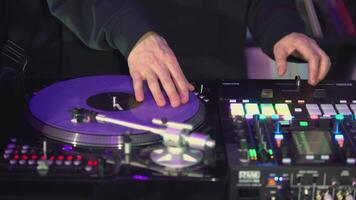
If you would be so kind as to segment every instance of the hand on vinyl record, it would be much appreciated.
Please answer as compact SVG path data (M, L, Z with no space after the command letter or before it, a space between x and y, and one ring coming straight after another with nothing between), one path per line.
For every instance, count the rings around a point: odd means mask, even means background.
M297 33L291 33L280 40L275 44L274 49L274 54L277 65L277 70L279 75L282 76L286 73L287 67L287 57L290 55L306 60L308 63L308 82L310 85L314 85L318 84L321 80L325 78L330 68L331 64L330 59L322 49L318 45L314 40L303 34Z
M160 83L168 97L172 107L178 107L183 103L187 103L189 99L189 92L195 89L186 79L173 52L163 38L154 32L148 32L139 40L129 55L128 60L130 74L133 80L133 83L135 95L137 101L144 101L143 85L143 81L146 80L149 88L158 106L164 106L166 103L164 96L161 90Z

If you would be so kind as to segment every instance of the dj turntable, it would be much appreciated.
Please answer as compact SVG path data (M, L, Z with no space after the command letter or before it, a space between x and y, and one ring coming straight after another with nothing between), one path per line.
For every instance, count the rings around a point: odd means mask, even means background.
M214 98L204 89L190 94L190 101L178 108L167 106L161 108L157 107L149 91L145 88L145 102L137 102L134 97L130 77L112 75L87 77L58 82L40 89L34 89L24 114L9 128L4 129L1 136L2 158L0 162L0 182L5 184L7 189L0 193L6 197L13 195L18 190L23 191L24 196L31 194L40 195L45 192L48 196L74 195L71 187L76 183L81 183L79 193L88 190L92 190L93 185L102 184L110 184L105 190L118 184L137 185L120 187L123 198L137 197L134 191L148 182L161 188L165 187L157 182L168 181L170 186L178 190L180 182L193 184L197 182L210 185L215 183L215 197L224 195L224 179L225 170L223 147L218 136L218 120L216 115L210 115L206 113L217 113L217 109L211 106ZM97 192L88 196L97 198L102 197L101 192ZM66 188L59 193L53 189L58 187ZM132 190L128 196L123 195L128 190ZM138 196L149 196L145 193ZM111 191L118 191L117 187ZM43 189L51 192L47 194Z

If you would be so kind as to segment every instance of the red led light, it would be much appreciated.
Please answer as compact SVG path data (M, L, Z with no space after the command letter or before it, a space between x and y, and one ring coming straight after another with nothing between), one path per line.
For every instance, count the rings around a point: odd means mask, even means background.
M98 165L98 161L96 160L94 161L93 162L93 166L97 166Z
M22 159L25 160L26 160L30 157L27 155L22 155Z
M76 158L78 160L82 160L82 156L81 155L77 155Z
M44 155L42 155L41 158L41 160L46 160L46 156Z
M59 155L58 158L58 160L64 160L64 156L63 155Z
M16 154L14 157L15 160L18 160L19 159L19 155Z
M37 160L38 156L36 155L32 155L31 158L33 160Z
M73 156L72 155L68 155L67 158L67 160L72 161L73 160Z
M337 142L340 148L342 148L344 145L344 140L338 140Z
M50 160L53 160L51 161L55 160L55 156L53 154L51 157L50 155Z
M93 161L92 160L88 160L87 165L89 166L93 166Z
M318 115L311 115L310 118L314 120L317 120L319 118Z

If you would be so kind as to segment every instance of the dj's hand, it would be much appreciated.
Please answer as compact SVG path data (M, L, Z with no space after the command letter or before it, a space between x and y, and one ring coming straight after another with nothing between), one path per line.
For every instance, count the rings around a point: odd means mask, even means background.
M148 32L138 41L136 45L130 53L128 58L128 62L130 74L133 80L133 83L136 100L140 102L144 100L143 85L143 81L147 79L148 86L158 106L164 106L166 102L160 87L159 81L160 82L169 99L170 103L172 107L178 107L183 103L187 103L189 99L189 92L195 89L186 79L173 52L168 45L165 39L153 32Z
M314 40L303 34L297 33L291 33L280 40L275 44L274 49L274 54L277 65L277 70L279 75L282 76L286 73L287 63L287 57L290 55L306 60L309 64L308 69L308 84L315 85L323 79L324 79L328 72L330 68L331 64L330 59L322 49L318 45Z

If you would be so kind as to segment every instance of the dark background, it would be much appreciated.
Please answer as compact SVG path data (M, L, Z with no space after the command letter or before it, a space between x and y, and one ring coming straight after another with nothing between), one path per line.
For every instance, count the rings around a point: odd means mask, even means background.
M245 47L257 45L250 39L246 40L246 29L243 22L238 19L236 14L237 6L234 0L140 0L147 14L157 28L157 32L164 36L174 51L188 79L242 78L246 78L246 63L244 55ZM45 0L32 0L30 4L25 0L16 0L8 1L1 1L0 14L0 42L8 38L18 42L26 48L29 60L26 76L31 79L63 79L95 74L128 73L125 59L116 51L99 51L90 49L82 43L56 19L50 15ZM318 40L321 46L330 55L333 66L328 76L331 79L348 79L353 68L351 66L355 59L356 37L327 36L326 38Z

